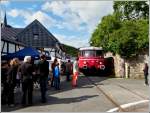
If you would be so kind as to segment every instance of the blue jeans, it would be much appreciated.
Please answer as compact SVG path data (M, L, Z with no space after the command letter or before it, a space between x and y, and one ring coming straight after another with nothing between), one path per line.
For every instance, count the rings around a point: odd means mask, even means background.
M54 85L55 89L58 89L59 91L60 87L60 78L58 77L54 77Z

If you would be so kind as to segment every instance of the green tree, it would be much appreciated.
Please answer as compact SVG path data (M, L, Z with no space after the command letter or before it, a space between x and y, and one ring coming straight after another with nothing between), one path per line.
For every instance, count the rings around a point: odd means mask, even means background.
M109 41L108 40L109 45L108 49L109 48L112 52L117 53L124 57L131 57L135 55L136 55L137 49L137 43L138 45L137 39L138 33L136 32L137 26L136 28L136 23L133 21L127 21L122 23L122 27L111 34L111 37Z
M104 48L104 50L109 51L120 54L122 57L129 58L137 55L139 51L143 49L148 48L149 44L148 35L148 26L149 22L147 17L148 17L147 11L144 9L147 9L147 4L144 3L146 2L140 2L136 1L132 2L118 1L114 3L114 13L111 15L104 16L101 21L102 22L98 24L97 27L93 33L90 41L92 42L91 45L94 46L100 46ZM141 7L138 9L139 4Z
M78 53L78 49L74 47L67 45L63 44L63 47L66 53L66 54L70 55L74 57L77 57Z
M93 32L92 37L90 41L91 42L93 43L91 45L97 46L101 46L102 47L107 51L108 50L107 46L108 46L107 44L109 43L107 43L110 37L110 34L115 30L119 29L121 27L120 20L118 17L118 15L116 12L114 15L110 15L106 16L103 17L101 22L97 27L97 29Z
M122 15L122 19L129 19L127 20L134 19L142 19L140 18L148 19L149 13L149 7L147 3L147 1L115 1L113 6L114 10L114 12L120 12Z

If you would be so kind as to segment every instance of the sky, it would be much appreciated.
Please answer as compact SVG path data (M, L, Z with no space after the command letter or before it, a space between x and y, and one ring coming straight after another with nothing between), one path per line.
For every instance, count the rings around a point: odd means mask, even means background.
M3 18L6 10L7 19L7 23L12 26L18 28L24 28L37 18L61 43L69 45L78 48L80 47L89 46L89 42L92 34L96 27L101 21L102 17L113 13L113 1L65 1L55 0L57 1L51 0L44 1L40 0L13 0L9 1L2 1L1 4L1 23L3 20Z

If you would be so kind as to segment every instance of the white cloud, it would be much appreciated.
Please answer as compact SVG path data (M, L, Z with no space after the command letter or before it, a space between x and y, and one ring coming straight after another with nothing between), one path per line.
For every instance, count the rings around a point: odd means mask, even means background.
M2 9L0 12L0 16L1 24L3 22L4 16L4 11Z
M62 43L67 44L71 46L78 47L88 46L89 45L88 43L90 36L90 35L95 28L96 26L101 20L103 16L110 14L113 12L113 1L65 1L67 2L61 1L53 1L49 2L46 2L46 3L42 5L42 10L48 12L50 12L62 18L64 20L61 22L57 22L56 26L61 29L65 29L74 30L87 33L89 37L85 37L69 36L57 34L54 34ZM85 23L84 24L84 25L81 24Z
M89 40L87 38L83 38L82 36L82 38L77 36L70 36L59 34L54 34L56 33L53 34L61 43L72 46L77 48L86 46L90 45L88 43Z
M47 28L56 27L60 29L68 30L79 32L79 34L86 34L87 37L83 36L84 37L80 36L79 37L75 35L71 36L66 36L64 32L64 34L54 34L54 36L60 40L60 42L71 46L78 47L87 46L90 36L91 32L95 29L96 26L100 21L102 17L109 14L113 12L113 1L52 1L44 3L41 7L43 9L41 10L35 11L29 8L25 10L21 9L13 9L8 12L8 16L9 15L15 18L19 17L23 17L24 18L23 20L26 25L27 25L35 19L37 19ZM60 17L62 19L52 18L53 16L49 13L53 13L56 16Z
M43 6L42 4L42 9L46 11L46 10L51 11L55 14L59 15L60 16L64 15L63 14L67 9L66 5L64 1L55 1L51 2L46 2Z
M41 11L38 11L36 12L31 15L24 17L26 18L25 23L28 24L36 19L40 21L41 23L47 27L49 27L53 26L53 25L55 22L55 20L50 17L50 16L45 13Z
M37 4L32 5L31 7L27 8L32 11L33 10L34 10L38 7Z
M70 11L70 8L66 2L62 1L54 1L52 2L47 2L43 5L42 6L42 10L49 12L49 11L53 13L55 15L62 17L63 21L62 22L58 21L57 22L56 26L61 29L66 28L70 30L74 30L75 29L79 30L83 29L79 27L81 26L79 26L82 22L76 14Z
M2 5L6 6L10 5L10 1L6 0L1 0L0 3Z
M8 16L9 15L15 18L15 17L20 16L18 15L22 13L22 11L16 9L12 9L12 10L8 12Z
M59 25L60 28L64 28L71 29L71 30L75 29L80 31L81 30L85 30L89 32L90 34L95 28L95 27L98 23L102 17L113 12L113 6L112 8L113 2L114 1L65 1L67 2L61 1L54 1L50 2L46 2L46 3L42 5L42 9L45 11L51 12L56 15L62 17L64 21L60 24ZM85 27L81 26L82 23L85 23Z
M49 28L55 25L56 21L48 15L45 13L41 11L40 10L36 12L29 10L23 10L13 9L9 11L8 14L9 15L15 18L18 17L19 17L19 16L24 18L24 22L27 26L29 24L36 19L40 21L42 24L48 28Z

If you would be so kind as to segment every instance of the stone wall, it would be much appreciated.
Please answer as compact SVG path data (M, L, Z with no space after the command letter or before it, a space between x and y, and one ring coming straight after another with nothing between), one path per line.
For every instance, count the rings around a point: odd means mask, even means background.
M147 62L148 62L148 50L143 51L145 52L140 52L142 53L137 56L137 57L130 59L126 60L120 57L119 55L115 55L115 56L111 53L109 52L105 54L105 57L113 57L114 59L115 75L115 77L119 77L130 78L144 78L143 70L144 66L144 63Z
M146 54L147 53L139 55L138 56L138 57L131 59L127 61L126 62L127 67L129 64L130 70L130 72L128 76L131 78L144 78L143 70L144 66L144 62L145 64L147 62L148 64L148 53Z

